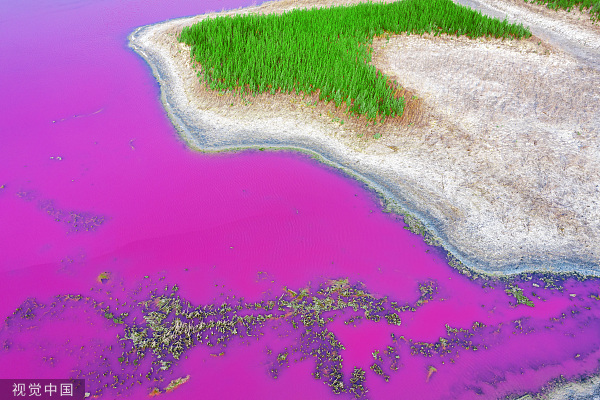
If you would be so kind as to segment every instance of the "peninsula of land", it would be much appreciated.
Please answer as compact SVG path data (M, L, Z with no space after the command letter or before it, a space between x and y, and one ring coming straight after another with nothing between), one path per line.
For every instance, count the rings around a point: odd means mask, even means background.
M281 13L296 8L325 7L358 3L362 1L302 1L280 0L253 7L173 20L140 28L130 35L130 46L148 61L161 85L161 98L173 123L190 146L205 152L247 148L290 148L305 151L365 182L385 198L390 208L404 214L411 227L445 249L470 269L491 274L511 274L523 271L573 271L600 276L600 24L592 22L586 12L554 10L517 0L460 0L466 5L529 27L534 36L519 40L405 34L373 39L372 65L396 81L406 100L404 115L379 125L366 125L364 118L351 118L331 103L318 101L318 95L308 96L278 93L244 97L212 91L200 83L188 46L177 41L182 29L210 16L255 13Z

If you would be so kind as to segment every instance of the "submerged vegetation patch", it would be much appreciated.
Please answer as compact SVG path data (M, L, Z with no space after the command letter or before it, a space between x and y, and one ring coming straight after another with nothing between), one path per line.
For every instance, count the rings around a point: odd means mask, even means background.
M59 295L47 302L29 298L7 318L0 337L4 353L40 347L26 335L33 329L80 329L76 335L53 346L44 343L43 360L59 360L61 354L76 354L80 362L73 371L76 377L86 377L86 393L92 396L126 395L136 386L153 396L172 391L190 380L196 371L182 361L192 355L192 348L204 347L206 351L192 357L241 357L237 345L259 342L266 347L261 360L267 376L276 379L297 363L312 360L312 376L342 398L368 399L370 387L379 381L390 385L391 391L406 383L407 371L424 368L411 385L429 389L430 398L445 398L448 388L444 382L465 388L456 395L474 393L495 399L517 390L519 395L524 394L522 385L507 382L507 376L534 372L538 382L548 382L558 376L554 366L572 360L591 362L565 365L560 376L566 379L595 372L600 322L597 279L580 281L571 277L560 280L550 275L534 274L504 281L479 278L474 286L482 286L477 299L471 298L474 293L460 295L465 286L458 284L458 279L428 279L419 281L406 293L394 297L372 292L363 284L345 279L326 280L295 289L284 287L281 292L264 294L261 299L246 300L242 297L221 297L206 304L193 304L181 294L179 286L165 282L165 277L145 277L117 298L121 285L114 281L96 287L90 295ZM348 351L368 351L373 356L360 361L349 356ZM382 326L387 339L380 341L372 328ZM358 344L345 334L358 331L364 339ZM98 341L95 334L106 331L105 341ZM538 306L534 315L530 298L535 298ZM429 381L436 381L439 389L430 389ZM233 372L227 379L236 379ZM477 382L473 387L465 382Z
M297 9L278 15L238 15L231 17L208 18L182 30L178 40L191 46L191 58L202 66L198 75L211 90L232 91L241 95L278 92L311 94L318 91L320 100L335 102L336 107L346 104L349 113L357 116L364 115L371 121L402 115L405 101L393 81L370 64L372 37L404 33L466 35L471 38L484 36L519 38L532 36L525 27L483 15L478 11L454 3L450 0L405 0L387 4L364 3L352 6L340 6L323 9Z

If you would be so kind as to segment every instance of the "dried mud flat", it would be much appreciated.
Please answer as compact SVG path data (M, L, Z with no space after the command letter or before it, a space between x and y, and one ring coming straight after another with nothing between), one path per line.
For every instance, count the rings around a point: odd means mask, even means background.
M176 42L181 28L217 13L174 20L141 28L130 36L130 45L149 62L162 87L162 100L176 127L191 146L206 151L251 147L291 147L319 154L323 160L339 167L371 185L404 211L416 216L447 250L471 269L493 274L510 274L526 270L571 271L600 275L600 56L600 24L591 23L588 13L556 11L514 0L491 0L476 4L509 13L509 20L528 25L535 36L527 40L469 39L465 37L398 35L373 40L373 65L396 80L408 100L405 116L366 128L364 119L349 118L342 109L314 101L318 98L287 94L261 95L243 100L231 94L219 94L206 90L199 82L186 45ZM258 13L279 13L294 8L305 8L357 3L361 1L282 1L217 14Z

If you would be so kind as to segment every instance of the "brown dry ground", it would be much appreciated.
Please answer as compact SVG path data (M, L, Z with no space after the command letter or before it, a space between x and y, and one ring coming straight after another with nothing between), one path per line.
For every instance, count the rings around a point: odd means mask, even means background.
M345 165L351 169L367 169L393 181L412 212L421 217L446 246L470 267L492 273L507 273L534 268L552 270L565 263L578 270L600 272L600 102L600 72L584 64L560 47L534 36L528 40L470 39L465 37L401 35L375 39L373 43L373 65L398 82L398 95L404 95L407 101L405 114L380 125L367 127L364 118L349 117L344 110L316 101L319 95L264 94L244 100L231 94L219 94L205 89L199 82L186 45L178 43L176 39L182 28L208 15L162 23L144 34L145 45L159 51L177 77L172 83L182 94L179 106L222 125L224 130L232 132L239 126L265 131L274 129L312 137L316 143L334 143L347 161ZM561 27L560 32L592 47L600 44L600 26L590 21L587 13L548 10L544 7L513 0L486 0L490 5L515 8L533 22ZM225 13L280 13L289 9L357 3L361 1L299 1L283 0Z

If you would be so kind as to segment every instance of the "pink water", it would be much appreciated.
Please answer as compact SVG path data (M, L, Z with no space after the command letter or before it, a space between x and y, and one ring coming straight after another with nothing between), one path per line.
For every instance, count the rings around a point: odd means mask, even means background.
M145 399L154 387L166 398L329 398L340 392L344 398L397 399L447 399L497 398L537 391L559 376L574 379L597 372L600 346L598 280L557 279L558 290L538 277L503 282L467 279L449 267L443 255L406 230L399 217L381 212L381 205L362 185L304 156L285 152L247 152L206 156L188 150L178 138L159 101L159 89L145 62L127 47L126 37L135 27L175 17L249 5L251 1L51 1L12 0L0 2L0 88L0 250L1 331L0 375L3 379L85 377L88 392L110 398L119 395ZM536 307L520 304L504 290L507 284L518 285ZM175 359L173 347L143 348L154 337L183 345ZM164 393L172 379L190 377L172 392ZM200 329L202 334L185 343L186 329ZM134 341L131 334L146 329L147 341ZM177 307L159 310L159 304L172 298ZM156 326L146 320L160 314L165 318ZM193 310L205 312L204 319L191 317ZM255 318L245 327L239 317ZM161 361L171 363L163 371Z

